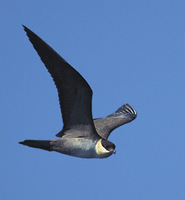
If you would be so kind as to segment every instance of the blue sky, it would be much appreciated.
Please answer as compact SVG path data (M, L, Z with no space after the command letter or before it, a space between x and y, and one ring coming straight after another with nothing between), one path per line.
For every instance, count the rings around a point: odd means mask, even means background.
M0 38L1 62L0 73L1 109L0 144L1 148L0 181L0 195L3 200L17 199L22 200L78 199L87 200L111 199L144 200L185 200L185 124L184 120L185 104L185 1L178 0L174 1L169 0L151 1L142 0L118 1L103 0L99 1L67 1L61 0L47 1L39 0L25 1L21 0L11 1L7 0L0 3ZM71 157L57 153L28 148L17 143L25 139L53 139L62 127L62 123L56 88L50 76L23 31L22 24L27 26L42 38L69 62L75 69L81 73L93 89L93 117L102 117L112 113L124 103L129 103L137 110L138 116L136 120L114 131L109 139L116 144L117 154L105 159L82 159Z

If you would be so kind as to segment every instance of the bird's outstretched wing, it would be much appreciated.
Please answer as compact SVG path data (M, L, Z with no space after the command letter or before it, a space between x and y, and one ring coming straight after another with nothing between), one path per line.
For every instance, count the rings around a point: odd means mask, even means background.
M128 104L125 104L117 110L117 111L110 115L105 118L100 118L94 119L94 124L97 132L102 138L107 139L112 131L118 127L129 122L130 122L136 118L137 114L134 108Z
M86 128L88 125L88 130L95 130L92 117L92 91L90 87L83 77L70 65L57 53L46 43L39 37L25 26L23 26L26 32L28 37L32 44L35 49L51 75L56 85L58 92L63 121L64 123L63 131L74 128L76 125L79 129L83 128L83 124Z

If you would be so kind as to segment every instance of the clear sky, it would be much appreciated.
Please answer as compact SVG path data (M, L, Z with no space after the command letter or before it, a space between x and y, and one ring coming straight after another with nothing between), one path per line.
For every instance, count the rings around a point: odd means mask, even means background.
M0 199L5 200L41 200L62 199L103 200L121 199L132 200L185 200L185 122L184 118L185 108L185 0L160 0L155 1L135 0L126 1L96 0L92 1L86 0L71 1L57 0L50 1L40 0L25 1L21 0L1 0L0 5L0 92L0 118L1 122L0 131ZM124 103L130 103L137 111L139 117L131 123L123 126L113 132L109 139L116 144L117 154L105 159L80 159L53 152L30 148L18 144L18 142L27 139L53 139L62 128L62 123L56 88L51 78L28 39L22 27L23 23L42 38L69 62L75 69L81 73L93 89L93 117L102 117L112 113Z

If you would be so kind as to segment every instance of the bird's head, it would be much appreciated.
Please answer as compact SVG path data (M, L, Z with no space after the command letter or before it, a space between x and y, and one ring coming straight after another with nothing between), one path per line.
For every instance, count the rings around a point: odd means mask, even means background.
M107 157L113 154L114 153L116 153L115 148L116 147L113 143L109 141L104 139L100 139L97 143L96 146L96 150L97 154L101 157Z

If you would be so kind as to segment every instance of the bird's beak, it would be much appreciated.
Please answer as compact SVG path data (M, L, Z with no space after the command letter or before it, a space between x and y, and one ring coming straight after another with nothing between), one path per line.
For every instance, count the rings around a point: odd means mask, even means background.
M113 153L116 154L116 152L117 151L113 150Z

